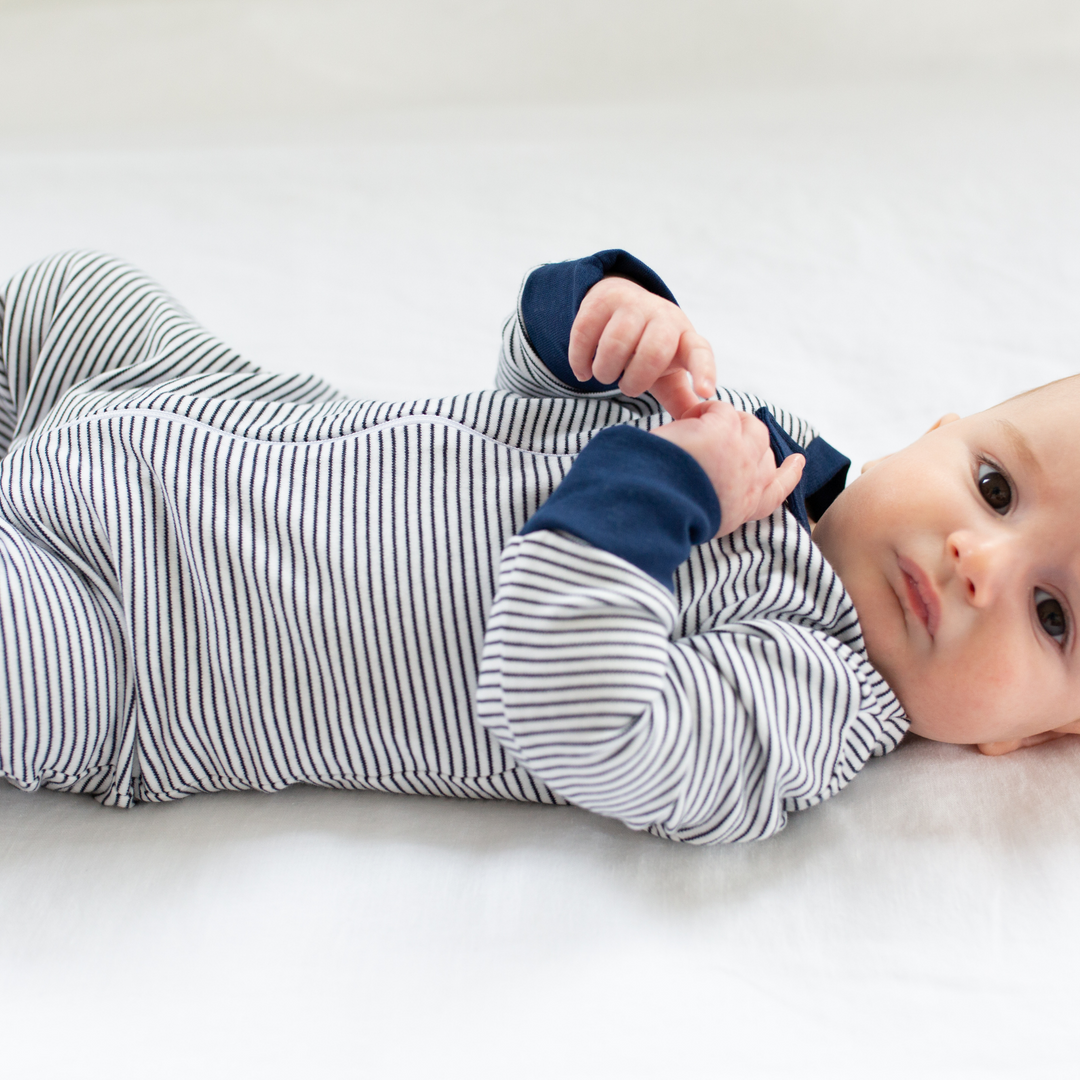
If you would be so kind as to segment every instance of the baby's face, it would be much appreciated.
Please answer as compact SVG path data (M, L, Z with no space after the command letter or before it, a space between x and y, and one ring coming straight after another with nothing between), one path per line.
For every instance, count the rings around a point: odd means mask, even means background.
M896 692L918 735L949 742L982 744L987 752L1003 752L1062 733L1080 732L1080 450L1080 379L1072 379L964 419L946 418L913 445L874 464L839 496L815 528L814 537L851 595L860 618L870 659Z

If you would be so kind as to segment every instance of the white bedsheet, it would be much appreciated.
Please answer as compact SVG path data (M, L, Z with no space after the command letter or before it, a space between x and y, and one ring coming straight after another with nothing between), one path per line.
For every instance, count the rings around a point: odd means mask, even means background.
M0 1068L11 1077L35 1068L94 1078L147 1072L157 1076L859 1077L1077 1075L1080 883L1080 739L996 759L916 740L872 766L832 803L795 817L785 834L757 846L697 850L664 843L580 811L295 789L277 796L220 795L114 812L78 797L0 789ZM268 367L317 371L358 395L411 398L490 385L501 324L524 270L535 263L623 245L657 269L717 348L721 378L799 410L859 463L907 442L946 410L967 412L1080 368L1080 82L1031 76L892 86L742 92L650 109L611 107L397 113L314 136L130 141L117 136L92 149L24 145L0 151L0 274L59 247L92 246L118 252L159 278L208 326Z

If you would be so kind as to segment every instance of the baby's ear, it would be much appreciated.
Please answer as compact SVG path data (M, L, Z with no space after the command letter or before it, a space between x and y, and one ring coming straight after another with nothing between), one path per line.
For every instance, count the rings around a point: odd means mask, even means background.
M940 428L959 420L960 416L955 413L947 413L941 417L927 430L927 434Z
M939 418L927 431L927 434L947 425L959 420L960 416L955 413L948 413ZM876 459L870 460L863 464L860 470L860 475L864 474L875 466L881 462L886 460L893 455L889 454Z
M875 466L893 456L893 454L889 454L866 462L861 466L860 475L864 474Z

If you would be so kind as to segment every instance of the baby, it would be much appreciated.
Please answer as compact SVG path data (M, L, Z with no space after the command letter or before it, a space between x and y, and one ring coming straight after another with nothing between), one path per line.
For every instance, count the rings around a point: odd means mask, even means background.
M845 785L871 756L893 750L906 730L999 753L1078 729L1073 619L1075 491L1071 380L1032 393L965 420L947 416L910 448L877 462L845 490L848 461L797 418L713 383L712 354L653 271L622 251L534 269L505 328L496 391L407 403L345 401L315 378L267 375L218 342L139 272L105 255L71 252L32 266L5 287L0 345L0 692L0 772L19 787L82 791L117 807L225 789L277 790L297 782L344 788L576 804L666 838L700 844L762 838Z

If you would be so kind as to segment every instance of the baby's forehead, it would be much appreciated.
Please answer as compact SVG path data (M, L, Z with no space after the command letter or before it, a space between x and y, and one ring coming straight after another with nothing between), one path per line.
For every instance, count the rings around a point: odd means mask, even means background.
M1023 456L1034 453L1043 469L1051 469L1057 461L1066 464L1074 459L1080 467L1080 378L1075 377L1042 387L1006 401L972 418L998 426Z
M1080 420L1080 374L1046 384L1015 396L986 411L985 416L1006 416L1025 427L1047 423L1056 423Z

